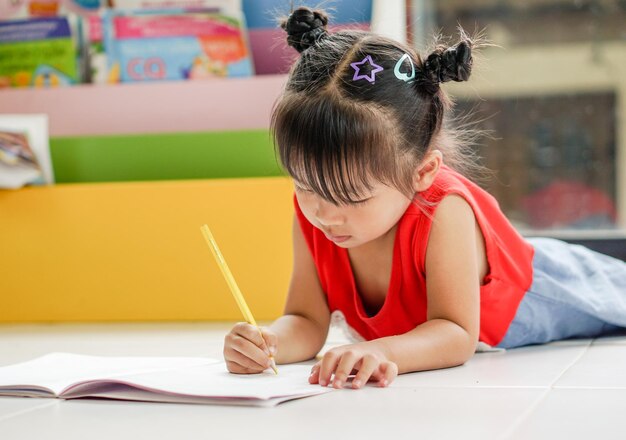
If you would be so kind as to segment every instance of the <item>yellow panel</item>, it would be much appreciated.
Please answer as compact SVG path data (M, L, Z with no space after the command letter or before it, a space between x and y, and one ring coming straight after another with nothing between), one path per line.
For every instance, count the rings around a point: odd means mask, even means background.
M293 212L291 183L286 177L271 178L84 184L69 184L0 192L0 322L160 320L244 320L201 233L200 226L205 223L209 225L253 313L258 320L275 319L282 311L292 265L291 222Z

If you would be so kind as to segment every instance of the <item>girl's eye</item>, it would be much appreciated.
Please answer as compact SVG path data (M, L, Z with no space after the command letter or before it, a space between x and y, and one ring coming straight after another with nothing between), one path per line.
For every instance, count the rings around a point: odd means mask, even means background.
M372 198L367 198L362 200L353 202L354 205L357 206L362 206L368 203L371 199Z
M361 207L367 204L372 198L372 197L365 199L348 203L342 203L338 204L341 206L350 207Z

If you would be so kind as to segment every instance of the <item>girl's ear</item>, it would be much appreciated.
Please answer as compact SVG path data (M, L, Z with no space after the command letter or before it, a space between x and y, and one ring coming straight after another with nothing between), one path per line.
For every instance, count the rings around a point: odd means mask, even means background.
M428 152L416 170L414 177L414 190L417 192L421 192L427 190L433 183L442 163L442 153L438 150L435 149Z

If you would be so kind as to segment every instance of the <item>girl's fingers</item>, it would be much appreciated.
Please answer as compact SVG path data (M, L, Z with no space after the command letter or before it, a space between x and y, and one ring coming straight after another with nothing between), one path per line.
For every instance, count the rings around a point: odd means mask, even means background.
M365 384L367 383L372 375L379 367L379 361L375 356L367 355L362 359L360 368L352 382L352 387L355 389L361 388Z
M321 362L317 362L312 368L311 373L309 377L309 383L312 384L317 384L319 383L320 363Z
M248 323L242 322L235 325L232 332L246 339L256 346L262 349L266 349L265 339L263 337L259 328L252 325ZM269 356L269 349L266 354Z
M259 373L265 370L265 368L244 355L240 353L235 350L230 350L225 354L225 358L228 365L229 362L236 364L247 373Z
M385 387L392 383L395 378L397 377L398 371L397 365L393 362L388 361L380 364L378 371L378 383L380 387Z
M277 336L273 332L266 328L261 328L262 335L265 343L268 348L271 355L273 356L276 354L277 350L277 344L278 340Z
M243 364L237 360L237 362L246 367L251 368L252 365L256 365L256 368L260 368L265 369L269 367L270 363L269 356L257 346L250 342L250 341L239 336L236 336L231 339L229 344L227 345L227 349L233 350L229 358L239 358L238 354L248 359L253 364Z
M319 384L322 386L327 386L330 382L331 376L335 370L339 361L341 357L339 354L333 351L328 351L323 357L321 361L319 377Z
M348 377L357 363L360 359L358 355L352 351L349 350L344 352L341 356L335 371L333 383L333 388L342 388Z
M233 361L226 361L226 365L229 372L235 374L257 374L261 372L259 371L254 370L247 368L246 368L237 363Z

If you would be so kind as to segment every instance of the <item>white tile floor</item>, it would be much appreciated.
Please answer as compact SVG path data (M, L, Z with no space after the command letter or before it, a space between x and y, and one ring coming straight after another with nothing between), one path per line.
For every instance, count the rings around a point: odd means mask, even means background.
M274 408L257 408L88 400L67 401L55 399L0 398L0 438L4 440L48 438L57 439L197 439L317 439L321 438L372 439L386 436L391 439L589 439L626 439L626 336L589 340L564 341L546 345L516 349L503 353L479 353L463 367L403 375L388 389L369 387L360 391L344 390L285 403ZM168 324L118 324L0 325L0 366L24 361L54 351L100 355L193 356L221 357L222 339L231 324L172 323ZM340 332L332 331L327 347L345 342Z

